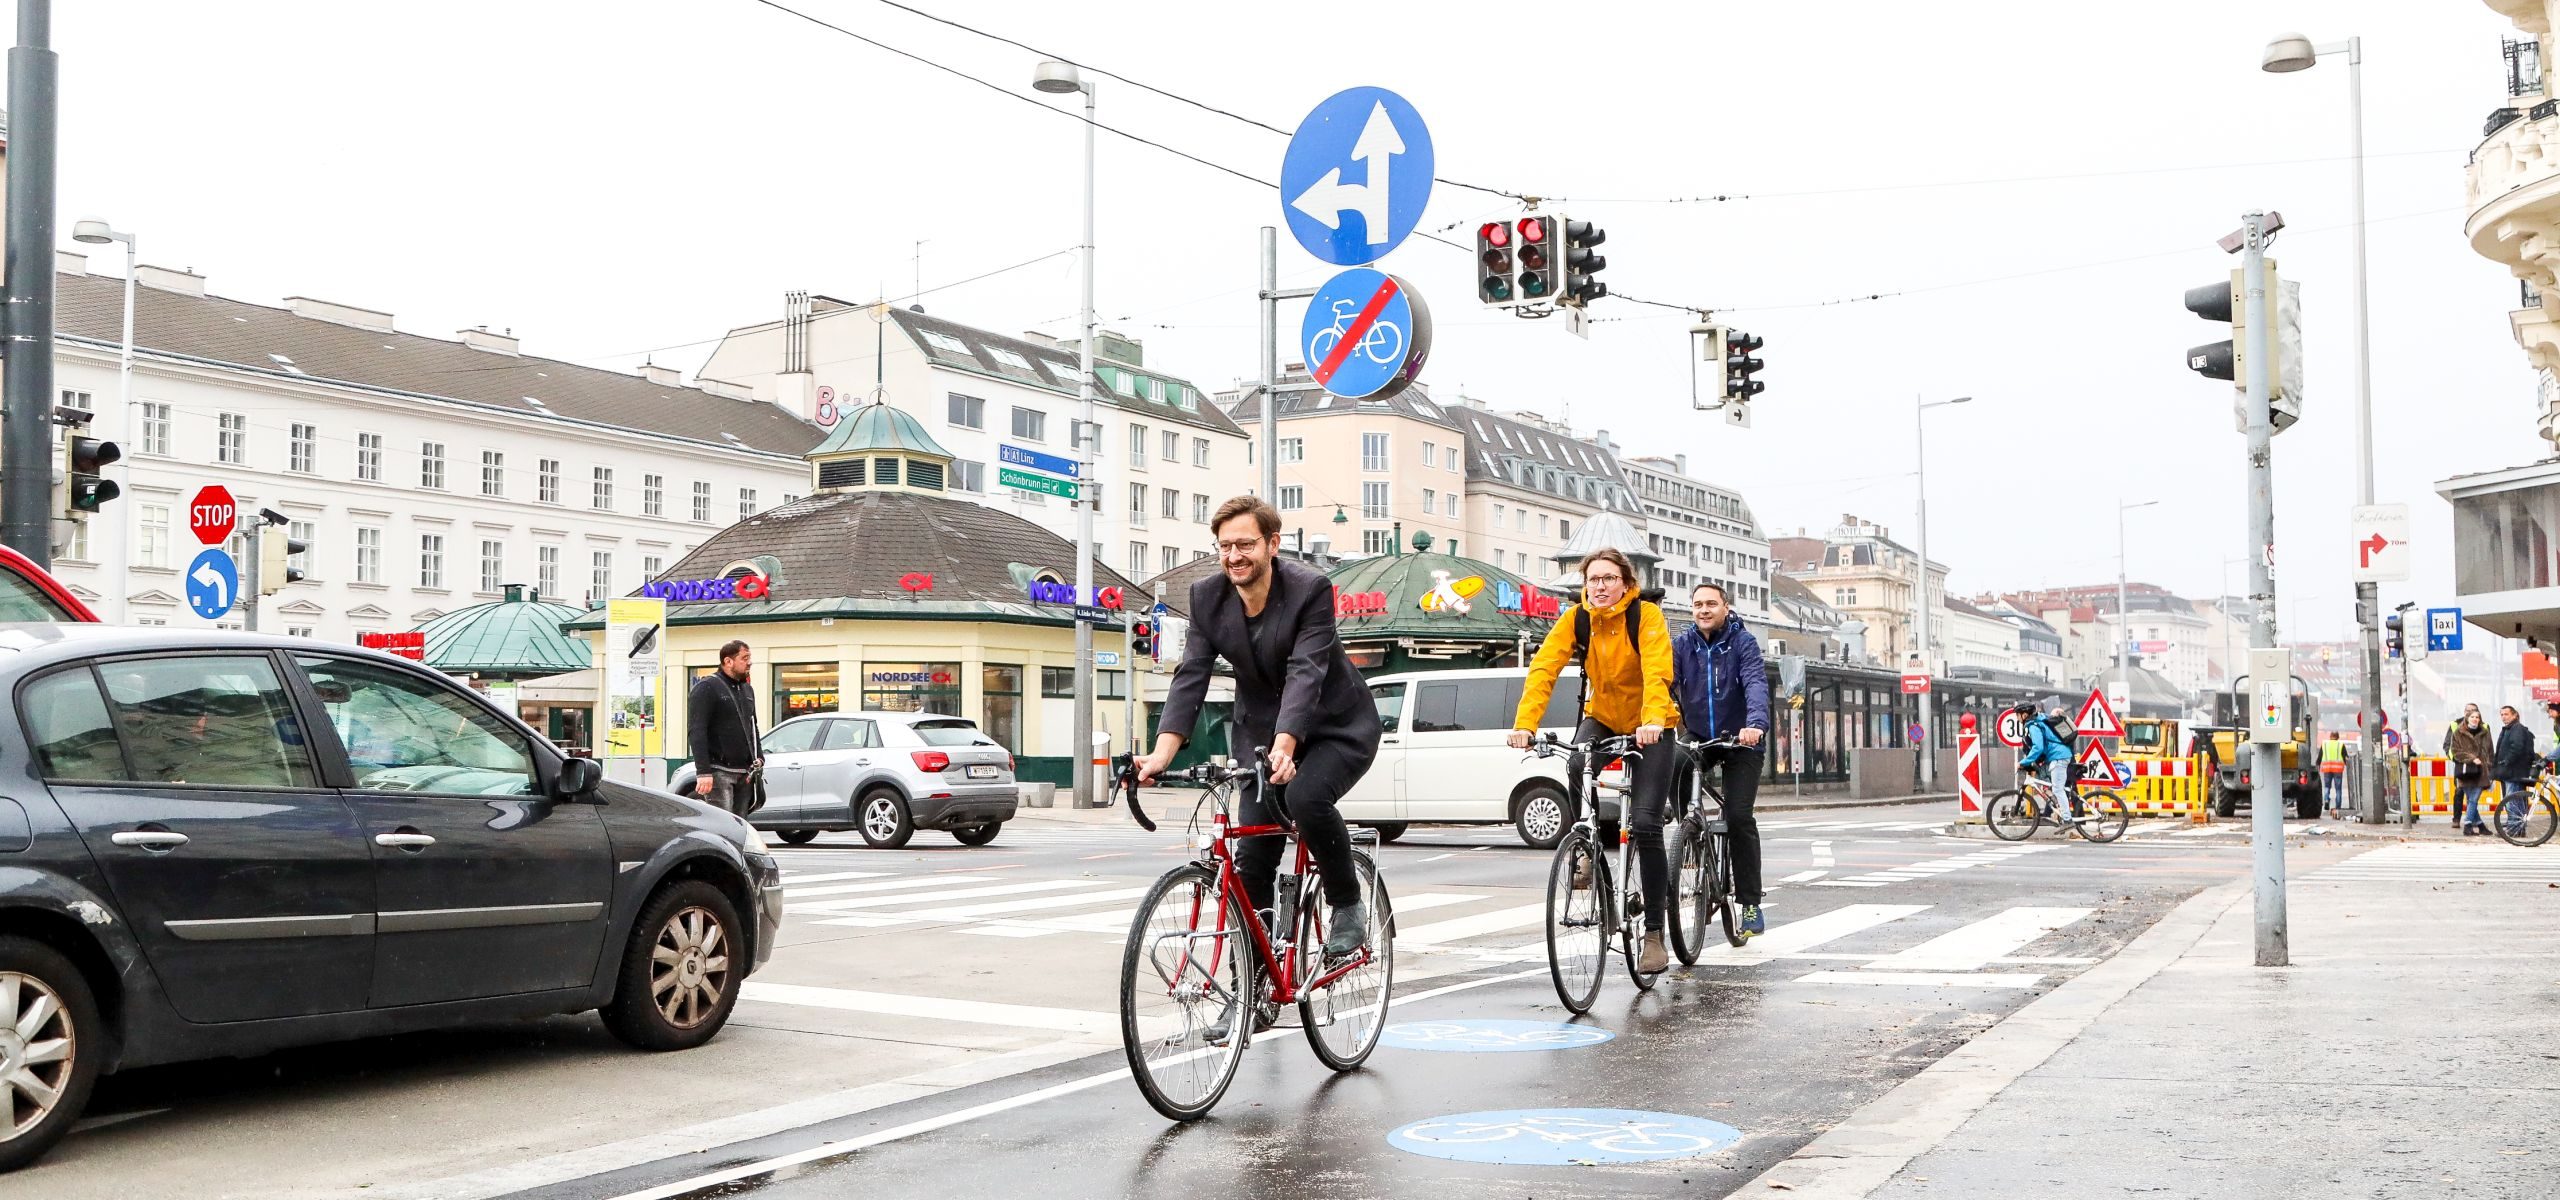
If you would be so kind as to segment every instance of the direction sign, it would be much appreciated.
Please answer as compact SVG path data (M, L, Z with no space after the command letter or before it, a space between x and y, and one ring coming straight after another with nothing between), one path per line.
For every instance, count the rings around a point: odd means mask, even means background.
M203 545L219 545L229 538L235 527L237 506L231 493L223 485L208 485L195 494L188 508L189 529Z
M2027 718L2015 709L2009 709L2002 712L1995 726L1996 737L2005 746L2012 748L2022 748L2026 739L2024 722Z
M1284 155L1279 183L1285 218L1293 236L1313 257L1343 267L1373 262L1390 252L1417 228L1429 197L1436 169L1431 139L1418 112L1403 98L1382 88L1358 87L1339 92L1316 106L1297 128Z
M1001 486L1073 500L1077 497L1078 486L1076 481L1035 474L1006 467L999 467L999 482Z
M1117 667L1121 665L1121 653L1117 651L1101 650L1094 651L1095 665L1099 667Z
M1901 693L1906 694L1924 694L1930 691L1932 677L1924 673L1907 673L1901 676Z
M1061 476L1072 479L1080 476L1080 464L1071 459L1009 444L1000 445L999 458L1002 463Z
M184 576L185 597L191 609L199 616L209 620L220 618L228 613L239 596L239 579L237 569L231 557L218 546L202 551L190 564Z
M2355 582L2401 582L2410 579L2410 514L2407 504L2360 505L2354 508L2351 530L2354 567L2352 577Z
M2083 782L2116 787L2130 786L2132 779L2130 773L2107 752L2105 742L2091 739L2079 755Z
M2103 690L2094 688L2079 712L2075 722L2075 734L2085 737L2116 738L2124 736L2124 728Z
M1429 312L1421 297L1403 279L1367 268L1356 268L1339 273L1316 291L1302 320L1301 346L1312 377L1330 393L1347 398L1388 398L1412 384L1428 357L1432 339Z
M2433 608L2426 610L2428 623L2426 643L2428 651L2443 651L2458 652L2463 649L2463 626L2461 610L2457 608Z

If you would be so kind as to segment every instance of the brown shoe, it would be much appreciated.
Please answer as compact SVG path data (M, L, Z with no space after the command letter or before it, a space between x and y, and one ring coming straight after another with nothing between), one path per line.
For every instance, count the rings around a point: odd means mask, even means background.
M1639 974L1655 974L1665 971L1670 963L1663 930L1650 930L1645 934L1636 967Z
M1591 873L1589 859L1577 857L1573 865L1571 888L1575 891L1588 891L1591 886Z

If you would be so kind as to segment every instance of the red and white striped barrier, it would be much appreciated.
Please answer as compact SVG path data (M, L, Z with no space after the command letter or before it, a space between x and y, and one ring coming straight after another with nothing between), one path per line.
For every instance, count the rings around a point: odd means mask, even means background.
M1984 820L1981 785L1980 738L1977 733L1959 733L1957 741L1958 759L1957 779L1960 822L1979 822Z

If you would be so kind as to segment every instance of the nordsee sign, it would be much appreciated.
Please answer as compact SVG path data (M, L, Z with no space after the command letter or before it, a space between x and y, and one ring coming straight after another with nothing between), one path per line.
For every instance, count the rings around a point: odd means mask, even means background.
M771 584L767 576L750 574L734 578L654 581L644 586L639 594L644 598L654 598L676 602L758 600L768 597Z

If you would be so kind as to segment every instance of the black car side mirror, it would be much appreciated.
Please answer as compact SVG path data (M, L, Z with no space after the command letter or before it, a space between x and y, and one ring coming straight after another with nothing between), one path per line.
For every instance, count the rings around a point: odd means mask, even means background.
M591 797L601 780L601 765L591 758L568 758L562 762L555 782L554 797L564 801L573 801Z

